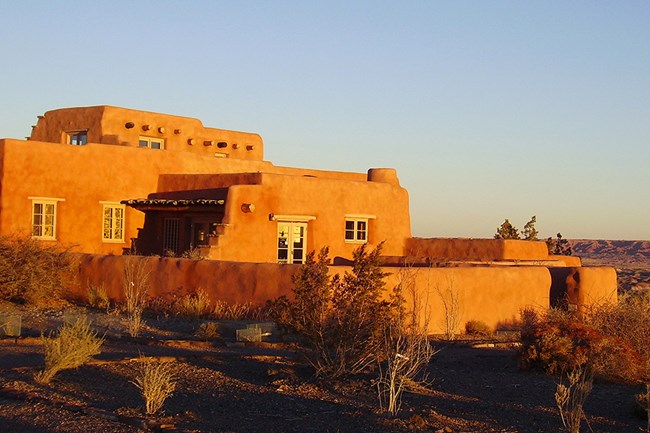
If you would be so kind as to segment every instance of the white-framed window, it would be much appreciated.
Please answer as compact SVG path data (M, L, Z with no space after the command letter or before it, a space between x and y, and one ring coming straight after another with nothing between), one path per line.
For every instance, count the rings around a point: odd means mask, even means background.
M83 145L87 144L87 130L82 130L78 131L71 131L67 132L67 143L73 145Z
M375 219L376 215L364 214L345 214L345 243L355 243L360 244L367 243L369 239L369 220Z
M139 147L145 147L153 149L164 149L164 139L160 138L148 137L144 136L140 136L139 139Z
M118 203L110 202L102 202L102 238L103 242L112 242L119 243L124 242L124 232L125 210L125 206Z
M367 243L368 227L368 219L358 219L346 218L345 223L345 241L351 243Z
M64 201L64 199L37 197L29 197L32 202L32 237L44 240L56 240L57 205L59 201Z

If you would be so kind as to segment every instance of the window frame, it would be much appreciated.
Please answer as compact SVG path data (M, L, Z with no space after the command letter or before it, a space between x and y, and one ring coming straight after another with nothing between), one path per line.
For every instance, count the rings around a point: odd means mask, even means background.
M156 137L144 136L139 136L138 143L138 148L148 148L156 150L165 150L165 139ZM159 147L153 147L153 142L159 144Z
M370 220L376 219L376 215L362 214L347 214L344 219L344 241L348 244L365 244L369 243L370 231ZM353 227L348 229L348 223L352 223ZM352 233L352 239L348 238L348 233ZM361 223L365 225L365 229L360 227Z
M88 142L88 131L87 129L85 130L80 130L66 131L67 139L67 144L75 146L82 146L87 144ZM77 142L73 142L73 137L80 137L83 136L84 138L83 142L79 142L78 138L74 141L78 141Z
M102 205L102 229L101 238L103 243L125 243L126 206L117 202L107 202L100 202ZM114 237L115 231L116 230L115 223L121 220L120 235L122 237ZM107 220L107 210L111 209L110 215L108 219L109 227L106 226ZM115 216L115 211L117 210L121 211L121 218ZM107 233L112 237L106 237Z
M35 239L53 241L57 240L58 203L66 200L61 198L41 197L28 197L31 202L31 237ZM51 223L46 223L47 211L46 213L47 206L52 206ZM38 205L42 206L40 213L36 214L36 206ZM45 234L48 228L51 228L51 235ZM40 222L37 222L37 216L40 216Z

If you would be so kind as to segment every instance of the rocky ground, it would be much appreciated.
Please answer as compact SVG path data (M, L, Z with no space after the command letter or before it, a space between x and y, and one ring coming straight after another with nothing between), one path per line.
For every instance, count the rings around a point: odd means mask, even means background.
M561 424L554 402L555 377L519 370L515 349L506 346L477 348L465 343L448 344L438 343L440 350L429 366L430 386L405 395L400 416L392 418L379 411L375 390L368 377L346 381L326 382L314 379L312 372L292 346L278 343L248 344L235 343L233 329L243 323L221 323L222 338L204 342L193 336L200 322L191 320L147 318L148 326L142 338L136 340L123 337L125 324L122 316L75 307L40 310L1 304L0 310L13 310L23 315L23 330L21 339L5 338L0 341L0 432L100 432L105 433L155 431L200 432L356 432L527 432L561 432ZM43 365L42 349L38 337L78 314L88 314L98 331L107 335L102 353L89 365L59 373L49 385L38 385L32 377ZM626 433L643 431L645 423L631 413L637 388L597 382L585 408L593 432ZM143 401L132 382L140 365L139 356L154 357L173 363L177 384L176 392L165 404L163 413L153 418L144 417Z

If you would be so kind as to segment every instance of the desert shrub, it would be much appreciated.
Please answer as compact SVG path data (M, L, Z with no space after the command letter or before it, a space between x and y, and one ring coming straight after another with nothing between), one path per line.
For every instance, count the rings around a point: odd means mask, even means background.
M469 335L479 337L488 337L493 334L492 330L485 322L476 320L473 320L466 322L465 327L466 333Z
M612 362L605 367L609 373L624 377L627 381L645 384L646 390L644 399L646 416L650 411L650 364L650 307L650 293L639 292L622 295L616 304L609 303L592 307L586 314L589 323L604 334L620 340L635 353L636 358L631 362L626 358ZM650 418L647 428L650 433Z
M302 336L308 360L314 367L318 375L333 377L361 372L371 365L381 353L381 343L385 329L391 317L390 303L382 300L381 296L384 289L384 274L380 269L378 260L382 245L377 246L375 250L368 252L365 244L354 250L352 272L346 272L342 278L337 277L330 279L328 272L328 248L321 249L317 259L313 251L308 254L305 262L294 276L294 300L279 300L275 306L285 305L284 311L278 311L276 307L274 319L282 325L290 328Z
M106 291L103 285L101 285L96 287L90 283L88 286L88 297L89 305L94 308L100 309L104 309L108 310L110 306L110 302Z
M560 375L560 381L556 388L555 398L564 426L572 433L579 432L581 421L585 416L582 408L592 388L594 375L607 380L629 382L639 375L640 355L629 342L611 333L605 333L593 323L581 321L568 313L551 310L544 315L529 315L529 323L522 328L522 362L524 366L541 368Z
M127 332L133 337L137 337L144 323L142 316L144 309L147 304L147 293L150 282L150 275L151 271L149 265L150 258L132 255L128 255L124 257L123 281L123 285L125 301L125 307L127 315Z
M444 328L444 334L446 339L450 341L454 340L458 331L459 326L461 322L462 310L462 305L459 288L452 279L448 279L445 283L436 284L435 289L443 306L443 315L442 324Z
M100 353L100 349L103 342L103 338L98 336L91 328L90 323L86 317L82 316L72 323L66 323L60 328L57 336L41 337L43 345L45 357L45 367L43 371L39 372L35 375L35 380L40 383L49 383L56 373L62 370L76 368L82 365L94 356Z
M140 390L142 396L145 401L145 410L148 415L152 415L158 412L162 407L166 399L172 395L176 386L176 381L173 372L173 364L164 362L149 362L144 358L142 358L140 371L132 383Z
M212 340L216 339L220 337L220 332L218 323L213 322L203 322L199 327L195 333L195 336L203 340Z
M58 245L43 243L30 237L6 236L0 236L0 299L16 302L40 304L49 303L60 298L63 289L73 281L76 275L76 262L73 256L66 250L61 249Z
M184 296L177 300L173 305L174 314L180 316L194 318L199 318L208 316L212 311L211 302L208 295L204 290L198 289L195 293Z
M391 306L394 313L384 328L383 340L380 348L381 352L377 358L378 374L376 382L380 407L385 411L394 416L399 412L402 402L402 395L407 389L420 388L429 384L425 372L431 358L436 352L430 342L427 334L430 318L430 313L426 296L423 300L421 294L429 291L420 292L416 284L415 274L411 268L405 267L398 272L399 282L393 292ZM412 301L410 308L407 309L404 297L405 292L409 294Z

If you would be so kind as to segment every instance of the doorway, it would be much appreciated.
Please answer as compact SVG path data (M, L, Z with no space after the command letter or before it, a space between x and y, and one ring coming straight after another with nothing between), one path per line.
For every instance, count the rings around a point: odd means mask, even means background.
M300 264L304 263L307 233L307 223L301 222L278 222L278 240L277 255L278 263L287 264Z

